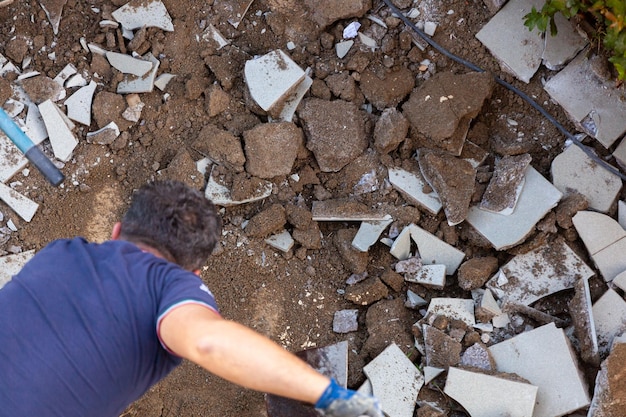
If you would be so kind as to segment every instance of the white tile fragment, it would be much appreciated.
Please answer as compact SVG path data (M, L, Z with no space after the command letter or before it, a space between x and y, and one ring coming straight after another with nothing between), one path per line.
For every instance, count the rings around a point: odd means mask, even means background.
M590 401L585 383L577 364L576 357L563 330L556 328L553 322L532 330L525 332L505 341L492 345L489 349L495 361L498 371L517 374L539 388L537 394L536 403L532 417L553 417L562 416L589 405Z
M434 235L419 227L414 224L409 225L411 237L417 246L419 254L424 265L435 264L441 264L446 266L446 275L451 275L455 273L457 269L465 257L465 253L448 244Z
M527 235L533 230L537 222L543 218L561 199L562 193L556 188L530 165L526 171L525 183L513 213L507 216L497 214L482 210L476 206L470 207L466 220L483 236L490 241L496 251L514 246L524 240Z
M67 116L71 119L86 126L90 126L91 122L91 111L92 101L97 85L94 81L91 81L89 85L82 87L65 100L64 104L67 108Z
M14 118L18 116L23 110L25 106L21 101L18 101L11 98L10 98L4 103L3 108L5 111L9 116L9 117Z
M506 264L485 284L499 299L514 302L528 306L543 297L568 288L573 288L577 280L586 279L594 275L593 270L587 266L581 258L561 239L521 255L517 255ZM502 283L501 274L506 277L506 282Z
M559 70L572 59L588 44L587 40L580 35L574 28L574 27L561 13L557 13L554 17L558 32L557 36L550 36L546 35L544 38L545 44L545 48L543 52L542 59L543 64L549 69L554 71Z
M105 56L107 51L98 45L97 44L89 43L88 46L89 52L93 53L94 54L100 55L104 57Z
M437 24L434 22L430 21L426 21L424 24L424 32L428 35L432 37L435 33L437 28Z
M3 183L0 183L0 200L4 201L5 203L23 219L28 222L31 221L39 206L38 204L19 193Z
M144 27L156 27L169 32L174 30L171 18L164 4L159 0L132 0L112 13L112 17L126 29L131 30L138 29Z
M293 246L295 242L291 235L286 229L281 232L273 235L264 240L269 245L283 252L289 252Z
M369 48L373 51L373 50L377 49L378 46L376 40L360 32L358 34L359 39L363 45Z
M209 24L202 34L202 38L204 41L208 41L212 40L216 42L218 46L218 50L222 48L230 43L212 24Z
M532 417L538 390L537 386L494 376L453 367L449 367L444 392L460 404L471 416L490 417Z
M392 343L381 353L363 368L364 372L371 384L373 393L380 401L384 412L389 416L400 417L412 417L415 407L418 394L425 380L418 369L396 344Z
M119 128L115 122L110 122L110 123L98 130L93 132L88 132L86 135L88 142L91 143L106 145L111 144L120 134Z
M596 139L606 148L611 147L616 140L626 132L626 120L623 116L626 112L626 106L621 89L615 88L614 80L602 80L596 76L586 53L581 53L562 70L546 82L544 88L552 98L558 102L574 122L584 131Z
M480 303L480 307L497 316L502 314L502 310L495 299L491 290L487 288L483 293Z
M407 290L407 299L404 305L408 308L415 309L419 307L427 305L428 303L426 300L414 292L410 290Z
M592 256L594 262L606 282L612 281L617 275L626 270L626 258L623 253L626 253L626 239L620 239L620 240L603 249Z
M619 200L618 203L618 222L623 229L626 229L626 202Z
M598 340L598 344L601 355L606 355L610 350L614 338L620 335L626 331L626 302L616 291L609 289L594 304L592 310Z
M152 92L154 87L154 81L161 62L157 59L150 52L143 56L143 59L152 63L152 69L145 75L141 77L130 75L126 75L123 81L120 82L117 87L117 93L121 94L132 93L143 93Z
M77 69L74 65L70 63L65 66L57 75L53 80L59 84L59 85L64 86L66 80L71 76L77 73Z
M420 173L414 173L398 168L391 168L388 170L389 180L392 185L412 202L417 204L431 213L436 215L442 209L442 204L437 194L433 191L426 193L423 190L427 187L427 183L423 178Z
M153 66L152 62L146 60L133 57L129 55L116 52L107 51L105 56L112 67L125 74L129 74L141 77L151 70Z
M176 75L166 73L162 73L164 74L161 74L155 79L154 84L159 90L164 91L168 84L172 79L176 77Z
M282 108L282 103L299 85L305 79L305 73L286 53L281 50L275 50L264 55L246 62L244 70L245 81L252 97L259 106L264 110L271 113L275 110L279 113Z
M270 196L272 192L272 183L268 182L264 182L263 186L258 190L259 192L241 200L232 200L230 190L226 187L216 182L210 174L205 191L205 196L212 201L215 205L222 206L232 206L260 200L264 199Z
M424 384L428 384L443 372L445 371L445 369L431 366L425 366L423 370L424 380Z
M14 275L16 275L29 260L34 256L35 252L34 250L29 250L21 253L4 256L0 258L0 289L10 281Z
M78 141L66 124L57 107L52 101L47 100L39 105L39 110L46 127L55 156L57 158L64 162L69 160L75 147L78 145Z
M389 214L385 220L377 221L370 221L362 222L357 233L352 241L352 247L362 252L367 252L372 245L377 241L384 230L393 222L393 218Z
M406 281L420 284L426 286L441 289L445 288L446 276L446 265L425 265L415 274L406 273L404 276Z
M44 140L48 138L48 134L44 123L38 108L36 104L32 102L28 104L28 111L26 117L25 125L23 127L24 131L34 144L38 145Z
M592 211L579 211L573 216L572 220L578 234L582 240L590 255L594 255L617 241L626 237L626 231L611 217L605 214L599 213Z
M333 332L338 333L348 333L353 332L358 330L358 309L344 309L344 310L335 311L333 319Z
M452 319L460 320L466 323L468 326L473 327L476 323L474 313L474 302L472 299L450 298L431 298L427 312L429 314L438 315L442 315Z
M299 104L306 93L312 85L313 81L311 77L305 75L305 77L298 85L292 93L284 99L283 107L278 116L278 119L287 122L291 122Z
M0 182L5 182L27 165L28 161L8 137L0 130Z
M345 40L347 41L338 42L335 46L337 56L341 59L345 57L353 46L354 42L353 40Z
M619 274L613 279L612 283L623 291L625 291L626 293L626 270Z
M361 26L361 24L357 21L353 21L345 27L342 34L344 40L345 39L351 39L356 37L358 33L358 31Z
M84 76L82 74L78 73L71 76L69 78L65 83L65 87L68 88L83 87L87 85L88 83Z
M575 191L585 196L589 204L589 209L607 213L617 198L622 186L622 181L618 176L601 167L579 147L572 145L554 159L551 166L552 180L555 187L565 194Z

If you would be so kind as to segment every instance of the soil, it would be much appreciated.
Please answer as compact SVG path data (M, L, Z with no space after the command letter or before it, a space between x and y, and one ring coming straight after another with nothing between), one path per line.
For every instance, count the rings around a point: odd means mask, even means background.
M443 212L436 216L416 208L384 182L386 166L414 167L419 138L410 135L399 145L374 147L374 124L385 108L402 108L412 88L417 88L434 73L467 73L466 69L429 48L424 52L412 45L410 32L377 0L367 12L388 22L387 32L366 17L360 17L361 31L379 39L380 50L354 47L346 58L338 59L334 47L346 25L355 19L338 20L319 30L324 18L295 1L255 0L237 28L228 22L247 1L163 0L173 20L174 32L147 28L144 42L135 48L142 53L149 51L161 61L159 73L176 74L165 90L139 94L144 107L136 124L119 117L127 104L115 89L122 77L101 58L85 51L80 44L81 37L112 51L129 53L129 46L116 31L98 24L126 1L120 0L66 1L56 37L41 6L37 0L25 0L0 8L0 52L18 64L31 57L29 68L53 78L70 62L98 81L92 125L75 129L80 141L72 159L61 168L67 178L60 188L51 187L33 168L9 180L14 188L40 204L40 210L28 224L0 203L5 224L10 218L18 228L0 248L3 252L41 248L54 239L81 235L98 242L108 239L111 228L127 206L132 191L151 179L168 177L189 180L192 186L204 186L188 175L190 164L215 151L223 178L244 188L259 179L246 176L241 143L245 132L268 121L267 115L251 100L243 78L243 64L247 60L294 42L296 48L287 52L303 68L310 67L313 85L305 100L347 102L354 110L371 102L371 113L362 112L363 143L348 150L362 155L343 168L344 154L326 155L328 168L316 160L318 149L299 147L290 174L273 174L274 191L268 199L220 209L225 226L221 244L201 274L214 293L224 316L252 327L292 351L349 341L349 386L357 388L364 379L361 368L387 345L389 331L398 333L397 342L411 345L411 326L423 316L418 311L403 308L407 288L424 297L469 297L469 292L460 288L453 274L442 291L389 279L395 260L384 245L376 243L365 256L350 256L342 245L356 234L359 222L319 222L311 229L309 214L313 201L349 197L369 207L386 207L394 217L393 231L413 222L466 252L466 258L491 257L501 266L513 256L562 235L579 255L590 261L570 222L547 225L533 233L522 245L497 253L465 223L449 227ZM468 138L489 153L484 169L477 174L477 190L484 190L498 154L530 153L533 167L549 179L550 161L563 150L564 136L514 94L497 86L472 121ZM124 413L128 416L177 416L216 415L230 417L266 415L263 395L225 382L192 364L186 362ZM420 18L439 23L434 39L453 52L494 73L528 93L571 131L575 129L542 89L541 79L551 74L544 68L527 85L506 74L474 35L492 16L482 0L452 0L444 2L423 1ZM352 275L367 272L364 283L381 295L373 310L356 299L345 281ZM278 252L264 242L265 235L285 226L303 238L287 253ZM342 335L332 331L334 312L345 309L359 309L359 330ZM89 144L84 136L115 119L123 133L109 145ZM574 295L572 290L544 300L540 309L557 316L567 317L566 301ZM210 22L231 42L219 51L213 44L198 41ZM243 228L256 215L270 209L280 220L258 221L253 235ZM354 193L354 184L372 169L377 180L365 191ZM379 336L375 325L378 319L392 321L394 328ZM198 137L221 136L220 142L204 148ZM398 89L381 88L380 76L385 75ZM594 278L591 293L598 296L604 283ZM589 386L593 385L596 368L586 369ZM3 101L8 94L6 82L0 80ZM304 129L307 115L293 122ZM607 151L597 146L599 155L606 157ZM303 216L293 206L306 207ZM274 168L266 163L265 172Z

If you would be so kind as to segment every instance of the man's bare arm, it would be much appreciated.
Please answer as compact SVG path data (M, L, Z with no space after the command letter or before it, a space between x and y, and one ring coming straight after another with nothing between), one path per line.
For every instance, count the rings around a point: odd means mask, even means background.
M191 360L214 374L234 383L248 388L291 398L313 404L317 401L330 383L330 379L314 370L306 363L267 338L240 324L224 319L204 306L193 304L187 304L174 309L162 319L160 327L160 337L167 347L181 357Z

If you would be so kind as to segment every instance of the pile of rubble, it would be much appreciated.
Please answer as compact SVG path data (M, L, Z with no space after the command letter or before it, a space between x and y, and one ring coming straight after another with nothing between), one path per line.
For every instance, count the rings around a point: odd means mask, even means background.
M553 161L550 180L532 166L531 150L544 137L525 138L514 118L502 121L508 135L489 137L490 126L474 122L494 92L495 82L489 73L437 71L428 47L401 28L401 21L382 7L372 12L370 0L350 2L304 2L312 21L297 21L291 43L255 57L242 50L216 25L206 23L197 41L206 44L205 64L217 81L206 90L206 110L212 118L230 111L234 84L246 83L245 112L229 116L240 123L236 128L207 124L187 150L182 148L160 175L180 179L202 190L219 206L228 207L266 200L272 202L240 224L247 237L262 239L286 257L302 258L323 247L322 222L359 223L359 228L343 227L332 236L332 245L352 274L341 293L358 307L335 312L334 331L341 334L357 331L364 305L368 336L361 353L372 360L362 369L368 381L360 388L379 397L389 417L419 416L446 416L452 412L449 397L473 416L560 416L588 409L588 416L617 416L626 393L614 380L621 375L626 319L626 261L621 256L626 240L626 203L619 201L622 181L577 146L569 146ZM159 57L152 54L145 28L174 31L165 6L158 0L132 2L102 16L103 42L81 42L92 58L91 71L79 72L70 64L53 79L30 69L27 56L8 44L0 75L12 86L3 107L38 145L46 140L59 168L70 161L79 139L114 149L128 146L127 130L142 119L141 94L160 89L168 101L167 83L176 75L159 72ZM508 71L527 83L542 63L559 72L546 82L545 89L585 132L607 149L626 133L623 94L593 71L583 50L587 42L560 20L560 39L547 41L523 28L522 15L539 2L512 0L476 35ZM35 215L38 205L4 184L27 164L5 136L0 137L0 198L27 222ZM334 54L334 66L298 64L298 42L319 35L321 48ZM393 2L433 35L437 26L426 12L427 2L398 1ZM411 56L408 65L370 65L370 52L398 49ZM373 245L386 245L394 261L378 276L367 270ZM30 251L0 258L0 287L34 253ZM569 314L554 314L541 308L541 299L568 290ZM228 22L236 29L253 2L242 0ZM96 71L118 74L115 93L104 88ZM582 368L600 369L592 396ZM340 20L357 22L333 37L326 29ZM289 0L273 6L272 13L288 15L295 6ZM619 163L626 163L625 146L619 145L612 154ZM436 296L456 283L459 297ZM46 11L56 31L62 13ZM488 252L513 253L506 262ZM92 111L98 129L91 131ZM347 342L339 349L347 358ZM618 204L618 221L611 218ZM399 32L397 44L390 34Z

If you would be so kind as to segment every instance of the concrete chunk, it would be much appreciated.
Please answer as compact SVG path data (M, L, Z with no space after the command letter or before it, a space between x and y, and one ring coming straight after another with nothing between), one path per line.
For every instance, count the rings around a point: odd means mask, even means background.
M393 187L399 191L411 202L417 204L431 213L436 215L441 210L442 206L441 202L434 190L425 194L424 189L428 185L420 173L414 173L398 168L392 168L388 170L389 180Z
M174 29L171 18L164 4L159 0L132 0L112 13L112 17L118 22L127 30L133 30L145 27L156 27L166 31L172 32Z
M505 215L509 215L513 212L524 184L525 173L532 159L528 153L522 155L506 156L500 159L496 162L493 175L486 189L480 204L481 209Z
M14 275L18 273L27 262L34 256L35 252L34 250L30 250L21 253L0 257L0 289L9 282Z
M592 309L593 313L593 318L597 334L599 348L601 356L606 356L609 352L614 338L620 335L626 331L626 302L616 291L609 289L597 300Z
M389 416L400 417L412 417L414 412L418 393L424 382L423 377L416 367L394 342L363 368L363 370L371 384L373 393L380 401L384 412Z
M618 176L601 167L578 147L572 145L554 159L552 163L551 170L554 186L563 193L577 192L585 196L591 209L602 212L607 213L617 198L622 188L622 181Z
M522 242L534 228L537 222L543 218L561 199L562 193L531 166L526 170L525 183L513 213L507 216L488 212L475 206L471 207L466 220L498 250L509 248Z
M563 330L550 323L530 331L522 333L512 338L488 347L496 363L497 370L501 372L514 373L529 381L533 385L538 386L535 408L532 417L553 417L562 416L589 405L590 401L585 384L577 364L575 355Z
M23 219L29 223L32 219L39 206L38 204L19 193L3 183L0 183L0 200L2 200Z
M91 107L93 98L97 85L94 81L91 81L89 85L81 88L65 100L64 104L67 108L67 116L71 119L86 126L90 126L91 122Z
M499 272L487 282L486 286L494 292L499 299L529 305L541 298L567 288L573 288L578 279L587 279L595 274L584 262L562 239L556 241L515 257L501 268Z
M538 390L537 386L494 376L452 367L448 371L444 392L460 404L471 416L490 417L527 417L532 416Z
M602 364L601 368L596 377L594 396L587 415L590 417L613 417L620 416L623 412L624 399L626 398L626 388L623 383L624 379L624 361L626 357L626 343L622 340L618 342L616 337L616 340L609 356Z
M55 156L57 158L64 162L69 160L75 148L78 144L78 140L68 127L55 104L51 100L47 100L39 105L39 110L46 127Z

